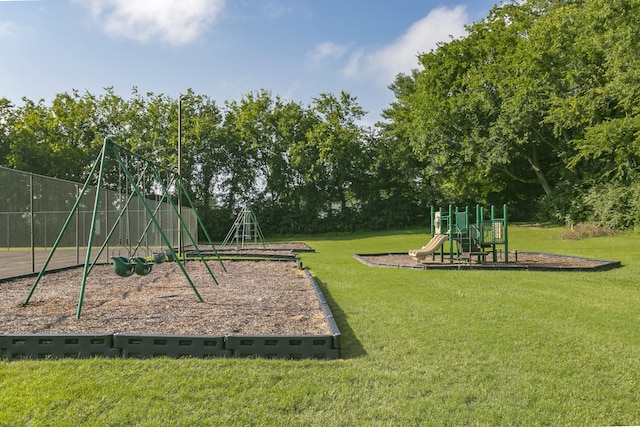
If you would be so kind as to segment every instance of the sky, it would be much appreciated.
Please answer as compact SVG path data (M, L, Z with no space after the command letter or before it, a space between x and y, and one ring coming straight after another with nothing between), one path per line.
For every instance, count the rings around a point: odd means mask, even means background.
M176 98L189 89L213 99L221 107L225 101L241 100L250 91L268 90L274 96L308 105L321 94L349 92L368 113L364 120L373 124L395 98L388 88L398 73L408 73L419 67L417 54L431 51L437 44L465 34L464 26L484 18L498 0L135 0L0 0L0 96L20 106L23 98L50 103L57 94L74 92L102 95L105 87L112 87L116 94L128 99L134 87L141 93L162 94Z

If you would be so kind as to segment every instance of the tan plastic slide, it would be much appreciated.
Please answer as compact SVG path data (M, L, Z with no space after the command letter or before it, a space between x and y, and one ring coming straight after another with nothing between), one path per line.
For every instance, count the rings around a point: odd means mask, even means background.
M443 243L449 239L449 234L435 234L428 244L419 249L409 251L408 254L412 257L418 262L423 260L429 255L434 253L441 247Z

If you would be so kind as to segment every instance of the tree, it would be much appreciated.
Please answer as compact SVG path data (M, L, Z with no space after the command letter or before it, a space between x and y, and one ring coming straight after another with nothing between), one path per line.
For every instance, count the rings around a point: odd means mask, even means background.
M307 144L317 150L317 163L313 165L309 177L316 185L319 191L326 195L323 211L331 217L335 211L342 217L348 216L348 210L358 210L363 195L367 180L363 177L363 172L368 170L367 163L371 158L368 152L368 147L364 144L364 131L357 123L366 113L351 95L341 91L339 99L331 94L322 94L317 98L313 98L313 112L317 119L315 124L307 134Z
M437 204L442 201L442 196L434 182L435 175L427 172L427 165L419 159L410 143L412 131L411 107L407 104L406 99L415 92L415 70L413 75L399 74L389 88L397 98L382 114L384 121L377 123L376 126L379 132L371 136L370 140L373 147L373 159L370 182L371 186L367 201L368 216L376 221L371 225L375 228L401 227L420 223L424 224L428 215L427 207L430 203Z
M0 166L8 166L8 158L10 151L10 145L11 147L10 138L12 137L13 125L16 115L14 106L7 98L0 98Z

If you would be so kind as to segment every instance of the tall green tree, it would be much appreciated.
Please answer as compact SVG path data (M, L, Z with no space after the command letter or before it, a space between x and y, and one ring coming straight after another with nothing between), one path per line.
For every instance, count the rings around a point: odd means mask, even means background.
M357 103L356 98L343 91L339 97L329 94L322 94L313 100L313 112L317 118L316 124L307 134L307 144L314 149L317 159L308 176L322 194L326 195L323 211L331 217L335 212L340 218L351 217L353 212L358 210L367 184L364 174L369 168L367 163L372 158L369 148L365 143L364 129L357 123L365 114L364 109Z
M15 108L11 101L5 98L0 98L0 166L9 166L8 162L8 158L10 151L10 138L12 138L13 126L15 118Z
M411 116L411 107L406 101L415 91L415 70L413 75L398 74L393 84L389 86L396 99L382 114L383 121L376 124L377 132L371 135L370 141L373 148L371 171L370 190L367 201L368 216L375 219L374 228L402 227L417 224L424 224L428 215L428 204L439 204L442 200L442 194L434 183L436 176L427 169L428 163L421 161L414 151L414 146L410 143L413 127Z

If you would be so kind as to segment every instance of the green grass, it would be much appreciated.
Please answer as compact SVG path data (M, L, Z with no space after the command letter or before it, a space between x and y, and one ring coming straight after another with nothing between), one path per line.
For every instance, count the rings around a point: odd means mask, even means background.
M622 261L623 268L597 273L502 271L418 271L364 266L352 257L354 253L398 252L421 247L429 238L416 231L371 234L310 237L303 239L317 252L300 254L304 265L311 269L327 296L342 332L343 360L330 361L117 359L0 362L0 425L295 425L631 425L640 423L638 397L640 378L640 290L637 236L630 234L573 241L560 240L560 228L510 227L511 248L523 251L540 251Z

